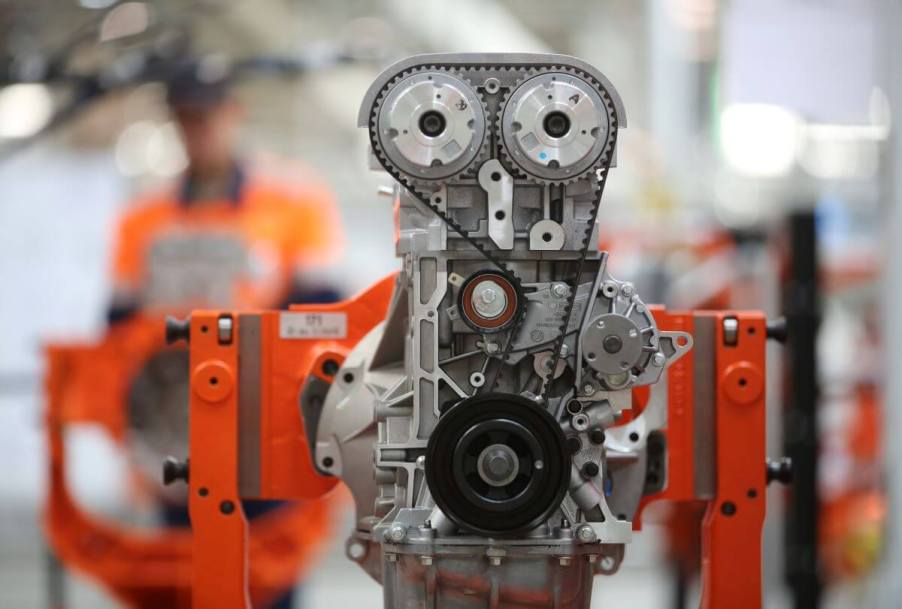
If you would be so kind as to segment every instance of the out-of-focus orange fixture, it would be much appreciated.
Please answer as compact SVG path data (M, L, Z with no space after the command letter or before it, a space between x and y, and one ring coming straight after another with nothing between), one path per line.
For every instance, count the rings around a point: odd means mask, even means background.
M137 317L114 327L101 342L94 344L54 344L47 346L46 401L46 423L49 458L49 486L46 499L45 520L48 542L66 566L93 580L126 606L137 608L191 608L191 585L195 573L192 536L188 529L137 529L90 513L77 503L67 481L66 430L75 425L98 425L121 446L126 440L126 403L130 384L149 358L164 348L164 325L159 318ZM246 548L251 562L245 577L249 598L262 607L292 586L315 554L322 529L330 525L329 512L335 508L335 502L327 498L286 507L257 519L247 529Z

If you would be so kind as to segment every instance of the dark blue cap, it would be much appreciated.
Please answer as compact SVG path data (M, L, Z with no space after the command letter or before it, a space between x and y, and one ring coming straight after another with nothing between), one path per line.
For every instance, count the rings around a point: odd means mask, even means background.
M172 70L166 79L167 95L167 103L171 106L186 106L204 108L214 106L223 102L230 94L233 78L231 66L224 57L211 55L206 57L183 60L175 64Z

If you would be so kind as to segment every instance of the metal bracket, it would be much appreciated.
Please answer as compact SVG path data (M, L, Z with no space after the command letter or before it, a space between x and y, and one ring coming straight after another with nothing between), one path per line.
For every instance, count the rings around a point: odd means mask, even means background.
M514 231L512 214L513 198L513 179L500 162L496 159L490 159L481 165L478 175L479 184L487 194L488 204L488 234L497 247L509 250L513 248L514 238Z

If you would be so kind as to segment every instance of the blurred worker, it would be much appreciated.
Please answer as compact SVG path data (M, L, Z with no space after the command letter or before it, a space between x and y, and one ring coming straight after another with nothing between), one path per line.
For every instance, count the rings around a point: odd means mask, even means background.
M189 165L182 179L164 192L136 201L120 224L114 259L114 300L108 317L114 323L139 310L155 313L184 313L202 307L231 308L277 307L293 302L319 302L335 300L336 294L316 282L320 272L341 250L343 240L331 194L303 168L249 163L241 154L237 144L245 111L230 91L232 78L224 64L211 59L179 65L167 84L167 101L182 134Z
M185 314L197 308L277 308L292 303L327 302L337 300L337 293L319 282L323 268L331 263L343 246L336 208L329 192L301 167L281 168L272 161L268 167L250 163L239 151L239 137L244 111L231 92L232 77L223 63L208 60L182 63L167 81L167 102L181 132L189 164L182 178L170 188L136 202L120 222L114 256L114 299L108 315L113 325L139 312L146 315ZM129 448L140 471L158 480L162 460L168 455L185 456L188 442L188 364L186 352L166 350L151 358L133 384L128 406ZM164 519L170 526L188 526L184 488L164 493ZM272 502L245 502L245 511L251 519L278 507ZM273 607L291 607L290 592Z

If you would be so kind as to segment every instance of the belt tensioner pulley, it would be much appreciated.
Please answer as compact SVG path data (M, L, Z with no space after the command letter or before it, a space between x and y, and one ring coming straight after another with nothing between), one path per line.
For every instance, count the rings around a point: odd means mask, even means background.
M462 528L489 536L512 534L528 530L545 521L560 504L567 487L570 465L561 428L551 415L527 399L517 395L495 393L465 399L444 412L429 439L427 447L425 473L428 486L436 503L447 516Z
M480 333L490 333L502 331L507 328L516 320L523 303L522 294L509 278L499 272L486 270L475 273L466 279L459 289L458 306L462 319L474 330Z

